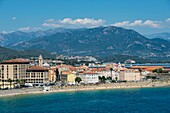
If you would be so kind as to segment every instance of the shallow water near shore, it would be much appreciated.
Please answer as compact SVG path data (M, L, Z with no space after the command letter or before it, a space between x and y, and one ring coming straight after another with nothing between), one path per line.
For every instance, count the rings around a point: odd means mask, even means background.
M9 97L4 97L0 98L0 113L45 113L49 112L56 113L107 113L141 113L170 113L170 87L160 87L158 88L149 88L121 89L114 89L90 91L70 92L53 93L45 94L25 95L21 95Z

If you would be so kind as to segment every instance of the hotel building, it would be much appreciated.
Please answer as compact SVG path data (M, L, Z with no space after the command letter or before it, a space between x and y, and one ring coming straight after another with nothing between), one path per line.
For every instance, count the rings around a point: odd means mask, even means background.
M26 83L32 83L33 85L37 85L44 84L49 82L48 71L48 69L43 67L37 66L32 66L34 67L30 67L30 68L26 70Z
M24 80L26 76L26 69L28 69L30 64L29 60L23 59L14 59L10 60L7 60L0 63L0 82L1 88L11 87L9 86L10 82L9 84L9 78L12 82L12 88L14 85L14 81L19 80Z

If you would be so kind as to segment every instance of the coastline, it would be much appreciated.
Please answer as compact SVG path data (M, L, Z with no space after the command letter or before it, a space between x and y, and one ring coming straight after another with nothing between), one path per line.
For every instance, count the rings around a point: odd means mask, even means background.
M170 86L170 81L162 81L150 82L147 81L143 82L136 82L120 83L116 83L106 84L86 86L72 86L59 88L57 87L50 87L50 90L48 91L43 91L43 88L30 88L20 89L4 90L0 90L0 97L5 97L21 95L36 94L43 94L52 93L67 92L71 92L84 91L99 90L116 89L126 89L141 88L158 87Z

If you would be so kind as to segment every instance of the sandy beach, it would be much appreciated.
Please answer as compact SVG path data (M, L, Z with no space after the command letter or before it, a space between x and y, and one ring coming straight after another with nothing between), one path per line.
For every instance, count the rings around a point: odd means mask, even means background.
M115 83L105 84L95 85L79 86L66 86L62 87L54 86L50 86L50 87L49 91L42 91L45 90L41 87L42 88L30 88L18 89L4 90L0 90L0 97L12 96L21 95L32 94L49 93L66 92L75 91L79 91L92 90L96 90L113 89L117 89L134 88L140 88L151 87L155 87L170 86L170 81L157 81L153 82L149 81L146 81L142 82L135 82L119 83Z

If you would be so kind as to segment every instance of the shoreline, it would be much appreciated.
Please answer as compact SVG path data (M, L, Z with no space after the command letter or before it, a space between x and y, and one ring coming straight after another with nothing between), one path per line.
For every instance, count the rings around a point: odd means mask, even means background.
M86 86L81 86L67 87L59 88L55 87L51 87L49 91L43 91L43 88L30 88L20 89L4 90L0 90L0 97L6 97L22 95L37 94L46 94L51 93L68 92L73 92L84 91L99 90L116 89L127 89L140 88L144 88L161 87L170 86L170 81L158 81L154 82L140 82L124 83L118 83L104 84L100 85Z

